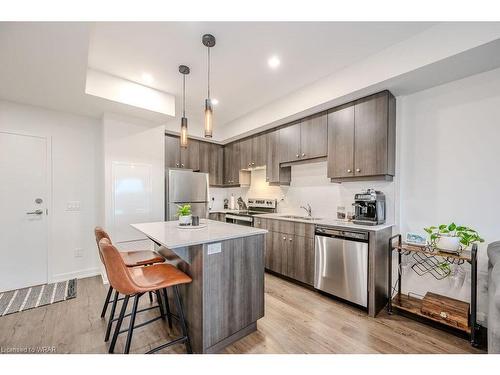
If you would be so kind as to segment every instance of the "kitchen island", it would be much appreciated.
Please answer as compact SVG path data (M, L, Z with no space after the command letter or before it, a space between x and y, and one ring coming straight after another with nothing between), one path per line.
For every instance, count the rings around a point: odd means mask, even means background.
M264 316L264 261L265 235L268 230L202 219L200 228L193 229L179 228L177 221L134 224L131 226L144 234L160 247L159 251L193 279L192 283L180 287L181 294L193 351L197 353L217 353L225 347L256 330L256 321ZM172 300L170 306L175 306Z

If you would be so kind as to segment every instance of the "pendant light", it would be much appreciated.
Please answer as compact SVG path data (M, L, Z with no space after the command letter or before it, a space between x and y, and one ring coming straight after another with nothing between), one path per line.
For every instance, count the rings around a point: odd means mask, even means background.
M216 45L216 40L214 36L210 34L205 34L202 38L202 43L207 47L208 53L208 93L207 98L205 101L205 119L204 136L207 138L212 138L213 124L213 110L212 103L210 97L210 48Z
M180 65L179 67L179 71L183 76L183 103L181 123L180 138L180 146L184 148L187 148L188 144L188 139L187 128L188 122L185 113L185 83L186 75L190 73L190 69L189 67L184 65Z

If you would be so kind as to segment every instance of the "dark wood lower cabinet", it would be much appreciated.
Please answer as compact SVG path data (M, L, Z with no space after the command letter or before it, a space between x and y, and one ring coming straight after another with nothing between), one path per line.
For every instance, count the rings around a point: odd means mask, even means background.
M269 230L266 236L265 263L265 268L269 270L283 275L309 285L314 285L314 250L313 225L280 220L264 219L256 219L255 226ZM292 230L298 230L294 233L304 234L300 235L293 234ZM283 231L277 232L272 229L280 229Z
M295 235L292 236L288 235L287 258L287 269L286 276L299 281L310 285L314 285L314 239Z

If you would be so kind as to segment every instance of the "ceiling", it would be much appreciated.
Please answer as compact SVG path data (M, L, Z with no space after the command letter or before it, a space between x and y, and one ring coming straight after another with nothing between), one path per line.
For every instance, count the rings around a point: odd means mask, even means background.
M363 23L322 22L318 23L296 22L185 22L127 23L121 22L87 23L0 23L0 98L99 118L105 112L116 112L159 122L172 120L167 116L84 94L86 71L90 67L176 95L177 114L180 115L182 80L177 68L179 64L189 65L191 69L187 82L187 115L191 122L201 122L207 82L207 50L201 43L203 33L212 33L217 39L217 44L212 50L212 96L220 101L215 108L215 123L221 127L238 118L319 79L417 34L434 25L430 23L387 22ZM274 71L267 66L267 59L273 55L279 56L282 64ZM149 73L154 81L147 83L143 81L142 73Z
M177 67L183 63L192 69L187 79L187 91L186 100L187 116L193 121L201 121L204 103L207 93L207 49L201 44L201 35L211 33L217 38L217 45L211 49L212 72L211 85L212 96L220 101L215 110L216 123L221 126L287 94L424 30L434 24L428 23L347 23L325 22L320 23L304 22L175 22L141 23L97 23L93 25L89 45L89 66L133 81L145 83L150 86L173 94L180 99L182 94L182 79ZM268 67L267 61L273 55L280 57L281 65L274 71ZM155 80L148 84L142 80L142 73L149 73ZM178 100L176 113L180 113L182 101Z

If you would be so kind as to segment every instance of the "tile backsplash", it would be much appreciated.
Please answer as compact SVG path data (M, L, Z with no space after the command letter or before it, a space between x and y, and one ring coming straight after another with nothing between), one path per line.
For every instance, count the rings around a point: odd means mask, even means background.
M269 186L265 179L266 169L252 170L250 187L234 188L212 188L210 194L215 198L214 209L221 209L223 205L223 198L229 198L233 193L236 199L241 195L246 202L250 198L273 198L278 200L278 213L305 214L304 210L299 207L310 203L312 210L312 214L316 217L336 217L337 206L345 206L346 212L353 210L354 194L371 187L382 192L386 195L387 213L387 222L395 222L395 182L380 181L332 183L327 177L327 165L325 161L292 166L291 186Z

